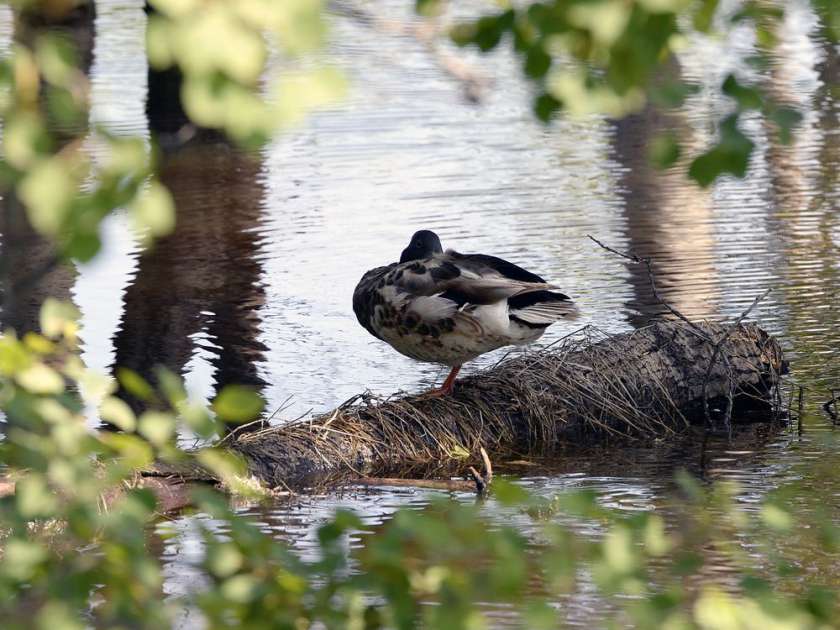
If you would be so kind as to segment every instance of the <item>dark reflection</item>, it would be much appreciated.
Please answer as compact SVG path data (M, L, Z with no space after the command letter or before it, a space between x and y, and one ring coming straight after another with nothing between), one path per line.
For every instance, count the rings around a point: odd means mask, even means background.
M76 276L75 268L60 262L52 242L38 234L30 224L24 207L13 191L4 190L0 220L0 294L2 298L2 311L0 319L3 328L12 327L19 333L39 329L38 316L41 305L48 296L69 301L71 288ZM14 40L32 48L39 35L48 32L61 35L72 41L79 56L81 69L88 75L93 59L95 4L91 2L69 9L65 6L39 5L15 11ZM52 128L54 139L59 147L83 134L84 129L62 129Z
M155 366L164 366L183 376L188 362L199 349L205 351L214 369L215 390L229 384L247 384L262 390L265 384L257 372L265 347L259 340L260 310L265 300L260 258L261 238L259 231L264 188L260 178L260 161L256 155L244 153L221 141L215 133L191 127L180 104L179 75L150 69L147 109L150 129L163 148L159 177L173 195L177 213L176 230L139 256L137 273L125 292L123 314L115 340L115 366L130 368L153 383ZM138 410L142 406L124 391L122 395Z
M824 41L816 43L815 68L819 84L813 94L803 96L793 73L789 69L791 62L784 49L774 51L774 61L768 75L766 88L777 102L794 107L805 113L803 123L795 130L793 143L787 145L780 142L776 128L768 123L764 125L768 138L767 159L773 204L768 223L780 248L779 270L786 303L790 305L787 316L787 332L793 341L797 360L794 367L799 372L806 371L814 382L827 388L836 387L840 378L840 367L834 362L823 362L819 357L835 351L840 343L840 318L837 305L840 298L840 174L837 167L840 162L840 101L837 96L840 85L840 56L836 45Z
M619 195L623 200L623 213L626 219L627 248L639 256L652 258L658 293L663 299L689 317L697 318L712 317L715 313L720 291L718 273L714 265L713 207L709 194L687 178L685 172L687 165L681 164L665 171L657 169L649 159L650 143L658 134L668 131L677 134L685 149L692 143L680 113L665 114L650 104L640 113L613 122L612 156L620 166L618 177ZM647 271L643 265L632 264L628 267L634 296L627 304L630 324L640 327L667 311L654 298Z
M248 384L261 388L264 384L257 371L265 347L259 341L259 311L265 300L260 259L261 238L259 234L263 188L258 178L261 165L253 156L241 153L225 144L201 144L195 143L173 151L162 159L160 178L173 194L177 210L177 224L173 233L157 242L139 258L137 274L126 291L120 328L115 337L115 366L131 368L152 381L154 366L163 365L180 374L199 347L211 356L217 388L231 383Z

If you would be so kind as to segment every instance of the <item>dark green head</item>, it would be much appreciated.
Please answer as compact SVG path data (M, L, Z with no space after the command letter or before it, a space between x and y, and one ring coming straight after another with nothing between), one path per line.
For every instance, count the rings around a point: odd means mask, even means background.
M442 246L439 238L434 232L427 230L420 230L413 235L408 247L404 249L399 262L403 263L414 260L419 260L431 257L432 255L443 252Z

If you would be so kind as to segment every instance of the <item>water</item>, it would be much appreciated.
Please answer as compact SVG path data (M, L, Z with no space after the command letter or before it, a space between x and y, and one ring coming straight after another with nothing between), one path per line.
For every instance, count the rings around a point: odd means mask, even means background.
M660 173L646 165L646 142L660 130L676 130L694 152L713 138L713 122L731 106L711 89L736 65L734 53L752 45L738 31L723 41L698 41L679 59L683 74L706 88L667 118L649 110L620 123L599 118L564 119L547 128L534 121L527 106L532 92L509 55L465 56L478 74L495 79L479 106L470 103L423 46L406 34L377 32L348 18L336 17L329 56L346 70L352 89L343 105L313 116L304 127L277 139L254 159L216 145L185 150L166 163L162 176L178 202L179 224L174 234L141 255L123 215L113 216L105 226L107 248L92 264L51 275L37 291L72 299L81 310L85 362L106 372L116 363L145 371L160 361L183 375L193 396L208 399L226 382L253 384L286 419L327 410L366 388L377 394L422 390L442 381L446 369L412 362L369 335L355 321L350 304L353 287L364 270L395 260L415 229L435 229L446 247L506 257L554 281L579 302L586 323L614 333L629 330L661 312L650 291L646 272L596 247L588 233L616 248L652 257L661 295L690 318L734 319L767 287L773 291L750 315L783 341L795 379L808 387L804 435L750 433L709 445L704 477L742 482L741 502L749 507L778 484L807 475L807 463L839 451L840 439L819 406L832 386L840 390L840 110L840 54L816 36L813 17L803 3L793 3L765 83L779 98L801 107L806 115L793 145L782 146L759 114L746 117L745 126L757 144L748 177L701 190L676 172ZM657 510L670 515L674 470L683 465L701 473L698 443L644 449L609 447L519 470L523 484L543 494L580 486L595 488L605 504L628 510ZM150 136L143 106L148 77L142 59L144 18L141 1L100 1L93 66L93 120L119 133ZM355 508L371 526L385 521L398 507L426 505L427 491L351 489L286 505L242 508L305 555L313 553L314 529L339 506ZM169 594L183 593L191 584L190 562L198 551L190 516L166 523L179 532L161 547ZM567 605L570 622L591 625L597 605L583 596ZM815 576L840 586L830 558L813 558ZM381 3L385 17L408 21L408 2ZM840 491L836 483L820 480L818 495L835 508ZM557 324L539 342L547 345L572 330ZM465 373L501 358L502 350L467 365ZM33 305L5 318L33 322ZM485 510L500 523L510 517L491 502ZM805 519L814 506L804 497L796 509ZM38 243L27 250L34 261Z

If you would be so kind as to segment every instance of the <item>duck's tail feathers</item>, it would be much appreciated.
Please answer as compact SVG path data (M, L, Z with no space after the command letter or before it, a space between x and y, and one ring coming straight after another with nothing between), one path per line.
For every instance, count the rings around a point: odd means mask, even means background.
M508 299L509 315L514 321L533 327L546 327L562 319L573 320L579 316L580 312L576 304L566 295L556 291L542 290L537 290L525 293L521 293Z
M538 291L546 291L559 288L547 283L536 283L514 280L507 278L489 278L472 276L465 274L449 283L447 288L450 293L455 293L463 296L465 302L481 305L491 304L522 294Z

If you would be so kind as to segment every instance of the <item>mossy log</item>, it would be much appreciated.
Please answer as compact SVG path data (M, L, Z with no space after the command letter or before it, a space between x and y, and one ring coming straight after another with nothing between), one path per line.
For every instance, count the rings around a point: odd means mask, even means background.
M714 422L727 410L726 421L744 421L746 409L762 408L768 420L784 363L780 344L755 324L742 324L732 327L704 322L690 325L679 321L664 321L627 333L608 336L589 328L552 347L513 358L458 381L453 396L434 398L415 395L381 401L360 395L361 403L347 404L324 415L234 436L228 446L245 457L252 473L271 486L296 486L325 476L382 474L444 464L467 455L475 457L483 446L493 458L549 454L569 444L591 444L612 435L634 438L670 437L694 422L707 420L703 402L708 400Z

